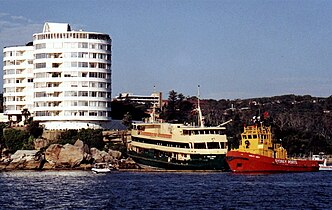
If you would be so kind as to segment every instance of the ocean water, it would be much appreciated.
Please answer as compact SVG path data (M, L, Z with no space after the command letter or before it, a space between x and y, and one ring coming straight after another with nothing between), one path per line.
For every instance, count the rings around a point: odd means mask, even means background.
M41 172L27 171L15 171L11 172L0 172L0 209L332 209L332 172L295 173L254 175L241 175L228 172L210 173L158 172L154 173L148 172L117 172L106 174L97 174L87 171L45 171Z

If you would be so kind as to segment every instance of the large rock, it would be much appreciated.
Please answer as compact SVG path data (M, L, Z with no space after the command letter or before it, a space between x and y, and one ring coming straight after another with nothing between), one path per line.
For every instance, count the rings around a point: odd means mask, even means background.
M62 167L68 167L72 168L80 165L81 161L82 163L84 153L82 149L73 145L69 144L67 144L63 146L63 147L60 151L56 165Z
M95 148L91 148L90 151L92 158L94 161L94 162L98 163L103 162L111 162L112 158L113 160L112 156L110 156L107 152L103 151L101 151Z
M119 151L109 149L108 154L114 158L115 159L120 159L122 155L123 154Z
M83 151L84 151L84 142L78 139L79 140L76 140L75 144L74 142L74 146L75 146Z
M88 163L91 159L90 150L88 145L86 144L84 144L84 142L78 139L74 144L74 146L78 147L83 153L83 159L87 161Z
M31 170L32 169L39 169L40 165L40 162L38 156L38 150L18 150L12 155L11 156L12 161L6 166L6 170L23 169L27 169Z
M46 148L49 144L50 143L48 139L40 138L38 138L34 140L34 146L35 150L39 150L43 148Z
M91 156L94 161L95 162L100 163L98 162L103 162L103 157L101 155L100 150L99 150L96 148L91 148L90 151Z
M137 163L130 158L126 158L128 159L123 159L120 161L118 161L118 163L115 167L119 169L139 169L140 167Z
M45 154L45 158L48 163L52 165L55 165L58 161L60 152L62 148L62 145L58 144L53 144L51 145L46 149Z

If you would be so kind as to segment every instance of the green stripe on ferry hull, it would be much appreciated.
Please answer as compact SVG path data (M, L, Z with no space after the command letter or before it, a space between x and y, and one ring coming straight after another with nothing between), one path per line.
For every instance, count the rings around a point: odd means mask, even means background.
M225 160L225 155L218 155L213 159L200 158L199 159L200 155L196 155L195 159L188 160L186 161L173 161L175 160L168 161L168 159L164 158L156 159L156 158L145 155L138 154L131 151L127 153L134 161L141 164L158 168L161 168L169 170L214 170L229 171L229 169L228 165Z

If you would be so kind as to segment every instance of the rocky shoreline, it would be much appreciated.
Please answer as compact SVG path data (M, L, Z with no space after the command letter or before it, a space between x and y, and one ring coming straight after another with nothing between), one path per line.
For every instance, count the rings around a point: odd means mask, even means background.
M90 148L80 140L77 140L74 145L68 144L63 145L57 144L52 144L47 147L43 147L38 150L19 150L12 154L7 154L3 151L0 160L0 171L23 170L32 170L36 171L51 170L91 170L93 163L98 163L105 162L111 164L113 168L118 170L125 169L141 169L134 161L129 158L124 158L121 152L119 151L109 149L106 151L102 151L95 148Z

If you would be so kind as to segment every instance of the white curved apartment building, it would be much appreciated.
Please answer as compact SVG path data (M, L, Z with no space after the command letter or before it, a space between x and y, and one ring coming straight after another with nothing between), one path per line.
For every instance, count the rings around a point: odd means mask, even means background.
M32 112L34 116L34 120L40 122L44 125L46 129L69 129L92 128L100 128L107 129L111 118L110 114L111 108L111 40L109 35L101 33L78 31L72 31L69 24L53 23L45 23L42 33L33 34L33 107ZM8 112L10 111L9 106L6 99L5 105Z

